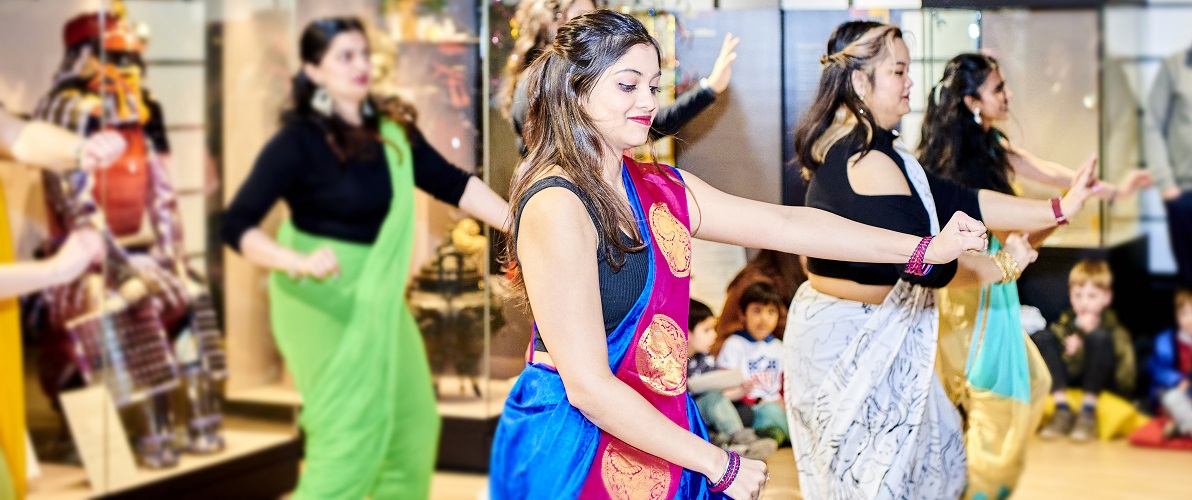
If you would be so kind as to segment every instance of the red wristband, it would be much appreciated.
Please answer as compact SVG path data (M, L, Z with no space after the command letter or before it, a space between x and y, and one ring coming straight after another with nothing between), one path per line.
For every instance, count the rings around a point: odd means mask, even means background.
M1062 211L1061 204L1061 198L1056 197L1051 199L1051 204L1053 211L1056 223L1059 225L1067 225L1069 222L1065 216Z

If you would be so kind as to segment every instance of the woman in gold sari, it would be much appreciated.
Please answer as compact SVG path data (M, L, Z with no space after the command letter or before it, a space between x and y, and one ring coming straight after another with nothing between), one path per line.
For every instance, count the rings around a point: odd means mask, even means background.
M938 295L940 319L937 371L951 401L961 408L965 419L965 442L968 464L966 499L1003 498L1012 492L1023 469L1027 439L1039 425L1051 377L1033 342L1027 339L1019 318L1020 304L1015 282L964 288L945 288ZM1042 160L1008 142L995 124L1008 119L1011 95L996 59L980 54L960 54L947 63L942 80L932 90L917 156L928 171L969 188L984 189L1014 195L1012 180L1016 174L1063 190L1069 186L1077 172L1053 162ZM1093 191L1104 200L1130 196L1134 190L1150 181L1146 173L1132 173L1120 189L1100 181ZM1008 234L994 234L989 252L996 253ZM1031 242L1037 247L1052 231L1048 230L1031 234Z

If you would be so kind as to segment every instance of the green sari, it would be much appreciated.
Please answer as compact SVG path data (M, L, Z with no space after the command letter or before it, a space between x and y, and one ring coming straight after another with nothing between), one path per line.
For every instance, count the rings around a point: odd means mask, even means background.
M305 466L295 499L427 498L437 450L440 423L423 344L415 321L404 300L414 236L414 185L410 146L404 131L393 122L383 121L381 128L393 186L393 204L373 245L357 244L301 232L288 221L279 229L278 242L305 254L326 247L335 252L342 275L322 281L296 280L275 271L270 278L271 322L277 343L304 401L300 422L305 435Z

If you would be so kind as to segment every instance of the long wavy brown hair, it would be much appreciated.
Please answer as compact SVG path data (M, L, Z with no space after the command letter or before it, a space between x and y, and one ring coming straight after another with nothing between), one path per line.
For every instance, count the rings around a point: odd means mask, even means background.
M602 254L616 270L623 265L626 252L639 251L645 247L629 205L602 178L600 166L609 154L619 155L620 151L611 152L583 106L601 76L633 47L643 44L653 48L660 61L660 48L642 24L631 16L601 9L574 18L560 28L551 48L540 55L527 71L529 90L529 110L525 130L526 145L529 151L525 162L526 168L515 176L511 189L512 210L511 221L516 222L520 213L519 202L533 183L557 166L588 198L584 202L596 219ZM504 261L515 266L517 230L515 225L512 237L507 240ZM513 275L513 287L524 288L521 272ZM621 237L623 230L630 236L629 241Z
M849 21L838 26L829 39L826 54L821 59L823 69L815 100L796 130L794 143L797 164L801 167L804 179L810 179L814 172L823 162L829 150L839 141L846 140L862 145L862 151L867 152L877 125L853 86L852 75L854 71L862 71L873 84L875 65L892 52L894 40L903 38L901 30L893 26L870 21Z

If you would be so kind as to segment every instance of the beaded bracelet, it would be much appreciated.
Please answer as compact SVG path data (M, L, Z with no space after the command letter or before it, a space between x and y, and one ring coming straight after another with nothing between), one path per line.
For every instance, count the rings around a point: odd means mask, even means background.
M728 451L729 459L724 473L719 481L713 483L708 479L710 485L709 489L713 492L723 492L730 486L735 479L740 467L740 457L736 452Z
M923 276L930 272L932 265L924 265L925 253L933 237L929 236L922 239L918 245L906 267L906 273L917 276Z

